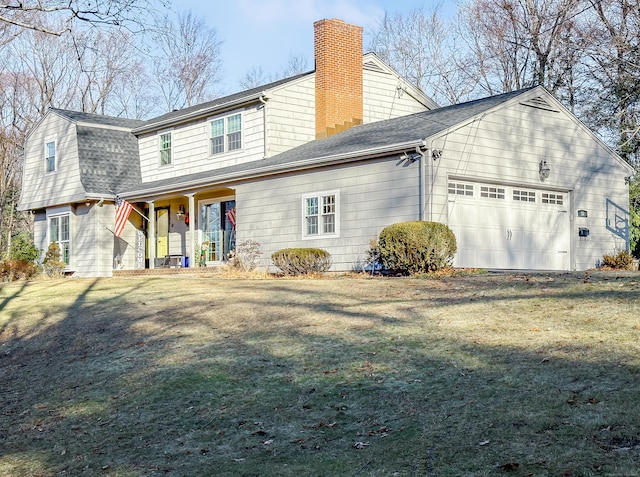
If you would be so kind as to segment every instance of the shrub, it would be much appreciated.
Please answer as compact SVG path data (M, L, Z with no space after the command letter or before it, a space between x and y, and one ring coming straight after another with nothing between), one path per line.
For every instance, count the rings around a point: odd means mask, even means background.
M32 263L37 261L40 255L40 250L35 246L31 237L29 234L22 232L12 238L10 254L10 259Z
M326 251L321 249L309 248L290 248L280 250L273 253L271 257L274 265L281 269L286 275L296 275L316 273L321 273L327 271L331 265L331 255Z
M29 279L36 275L38 271L37 265L33 262L23 260L11 259L1 262L0 263L0 281L8 282L23 279Z
M615 252L611 255L605 254L602 261L602 267L606 268L624 270L631 270L632 267L633 257L628 251L624 250Z
M244 240L236 245L235 250L231 252L229 262L235 268L245 271L251 271L255 269L257 265L257 260L262 254L259 242L252 240Z
M62 275L66 265L63 261L60 260L60 248L58 244L54 241L49 246L44 258L43 265L44 270L47 276L53 277L57 277Z
M455 236L449 227L441 223L421 221L413 221L394 224L383 229L380 234L378 241L378 246L381 260L384 267L390 271L413 274L436 271L451 265L457 246Z

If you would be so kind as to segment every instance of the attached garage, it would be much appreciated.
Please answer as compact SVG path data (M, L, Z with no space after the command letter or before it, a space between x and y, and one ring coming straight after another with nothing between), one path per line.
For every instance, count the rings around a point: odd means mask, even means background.
M541 189L516 185L502 185L453 179L448 181L448 211L449 225L457 237L458 247L454 265L458 267L512 269L570 270L570 247L569 192Z

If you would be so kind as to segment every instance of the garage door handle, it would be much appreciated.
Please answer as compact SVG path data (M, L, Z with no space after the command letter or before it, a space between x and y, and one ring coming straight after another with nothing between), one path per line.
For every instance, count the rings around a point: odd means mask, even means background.
M507 230L507 240L511 240L513 235L511 230Z

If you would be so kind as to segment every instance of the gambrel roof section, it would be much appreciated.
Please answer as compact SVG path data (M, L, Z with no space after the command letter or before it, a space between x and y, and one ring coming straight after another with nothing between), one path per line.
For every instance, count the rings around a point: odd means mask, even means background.
M137 139L131 132L133 128L142 125L144 121L57 109L50 109L51 112L66 118L75 123L79 166L81 182L88 196L109 196L120 190L131 188L139 185L141 181L141 176L138 144Z

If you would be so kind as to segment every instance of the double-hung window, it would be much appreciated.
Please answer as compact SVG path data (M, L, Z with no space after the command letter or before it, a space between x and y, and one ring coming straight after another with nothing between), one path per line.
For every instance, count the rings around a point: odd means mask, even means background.
M210 122L211 126L211 155L214 155L230 151L237 150L242 148L242 117L240 113L223 118L215 119Z
M56 168L56 142L53 140L45 142L45 172L49 173L50 172L55 172Z
M170 165L172 162L172 143L171 132L168 133L160 134L159 138L160 160L160 166Z
M339 232L339 195L337 191L331 191L312 194L303 195L303 238L309 238L327 236L338 236Z
M66 265L70 265L70 217L68 213L64 215L54 216L49 218L49 243L56 242L60 249L60 260L64 262Z

